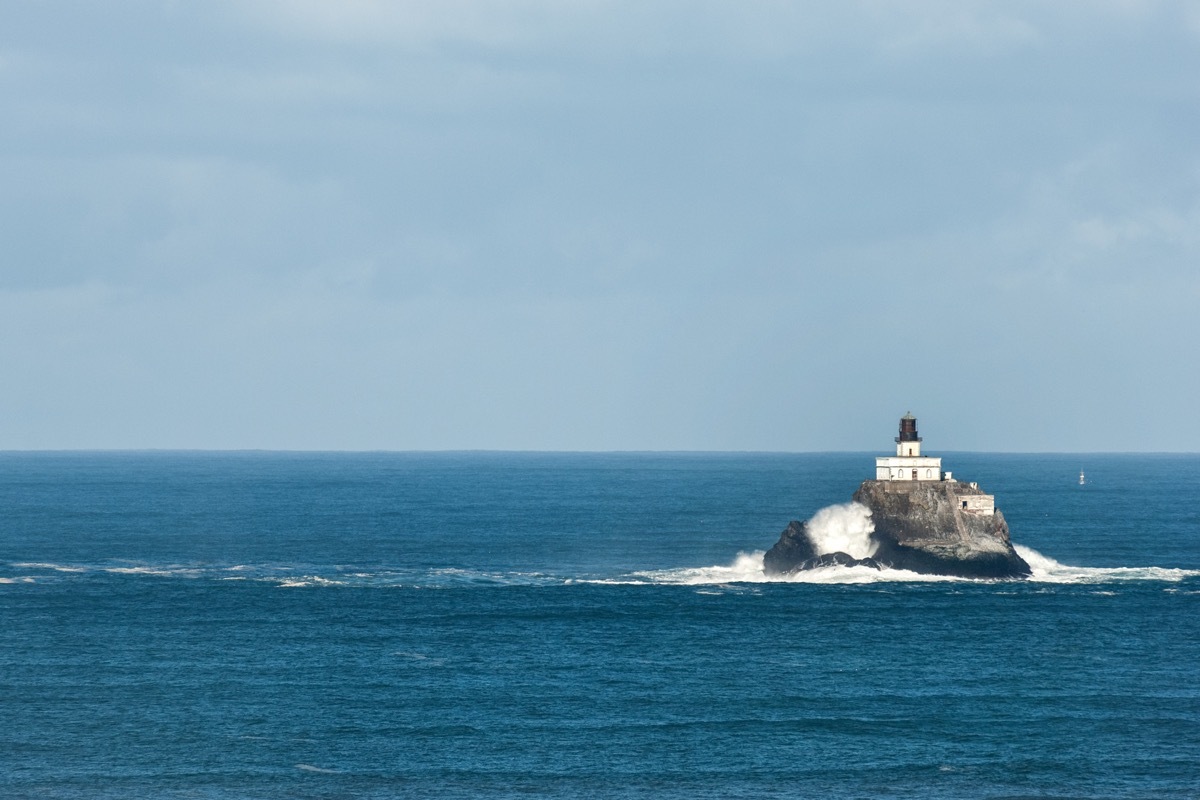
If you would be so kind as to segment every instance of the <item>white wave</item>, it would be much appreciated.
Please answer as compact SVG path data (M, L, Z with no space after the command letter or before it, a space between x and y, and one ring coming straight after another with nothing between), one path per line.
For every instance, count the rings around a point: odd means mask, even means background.
M445 659L433 658L425 654L421 653L397 651L392 654L397 657L419 663L424 666L441 666L445 664Z
M10 565L15 568L28 569L47 569L60 572L75 573L88 571L84 567L61 565L48 562L16 562Z
M739 553L732 565L633 572L628 579L591 581L595 583L657 584L695 586L737 583L861 584L884 582L937 582L966 580L948 576L924 575L909 571L892 569L880 570L864 566L831 566L802 571L786 575L767 575L763 569L763 550L750 553Z
M430 575L453 581L492 583L507 583L511 581L512 575L507 573L466 568L447 567L429 570Z
M740 582L763 582L766 578L763 569L764 550L751 553L740 552L734 562L727 566L719 566L642 571L631 573L634 580L621 582L640 583L657 583L681 585L707 585Z
M1081 567L1065 565L1028 547L1014 544L1014 549L1030 566L1032 574L1029 580L1044 583L1071 584L1087 584L1142 580L1178 582L1190 577L1200 576L1200 570L1154 567L1125 567L1107 568Z
M606 584L647 584L699 586L745 583L864 584L888 582L974 582L978 580L953 576L928 575L900 569L878 569L862 566L828 566L786 575L767 575L763 569L763 551L739 553L733 564L635 572L626 578L589 581L584 582ZM1177 569L1156 567L1102 568L1076 567L1064 565L1027 547L1015 545L1017 552L1031 566L1032 574L1028 580L1035 583L1089 584L1139 580L1178 582L1187 578L1200 576L1200 570Z
M874 526L869 507L856 502L827 506L819 510L807 523L806 530L818 554L843 552L857 559L873 556L878 546L871 536Z
M157 567L145 566L136 566L132 567L103 567L104 572L116 574L143 575L170 577L199 577L204 573L200 569L171 566Z
M340 586L345 585L344 582L332 580L318 576L302 576L294 578L288 578L279 580L278 585L282 588L292 588L326 586Z
M429 570L426 576L412 576L425 583L424 578L429 577L435 578L440 585L475 584L518 585L541 585L560 584L565 582L566 578L541 572L525 571L490 571L461 568L439 568Z
M917 583L968 581L972 579L928 575L902 570L865 567L828 566L787 575L767 575L763 569L763 551L739 552L731 564L639 571L612 577L600 578L526 571L497 571L457 568L363 570L354 566L337 567L336 574L317 565L237 564L231 566L98 564L68 565L45 562L19 562L8 565L19 570L45 570L36 578L49 578L49 573L105 573L117 575L215 579L222 581L261 581L283 588L359 586L427 588L433 589L457 586L551 585L605 584L612 585L664 585L721 587L736 584L787 583L828 584ZM1100 584L1130 581L1178 582L1200 576L1200 570L1153 567L1096 568L1065 565L1030 548L1016 544L1015 550L1032 567L1029 582L1040 584ZM865 554L860 541L869 536L871 521L864 507L848 504L821 509L810 523L823 543L822 552L841 551L859 558ZM0 579L1 584L29 583L36 577L17 573Z
M299 763L293 766L297 769L307 772L322 774L338 774L338 770L324 768L309 764L303 763Z

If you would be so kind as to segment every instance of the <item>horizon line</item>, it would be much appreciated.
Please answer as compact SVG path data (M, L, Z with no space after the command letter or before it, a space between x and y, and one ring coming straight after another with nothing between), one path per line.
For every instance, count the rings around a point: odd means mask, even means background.
M714 449L544 449L475 448L349 449L296 448L267 448L255 447L233 448L171 447L109 447L105 448L0 448L0 454L70 454L74 453L113 454L166 454L175 453L220 454L461 454L628 455L851 455L878 454L879 450L830 449L808 450ZM1075 455L1088 456L1123 455L1200 455L1200 451L1182 450L977 450L947 449L936 452L947 454L1032 455Z

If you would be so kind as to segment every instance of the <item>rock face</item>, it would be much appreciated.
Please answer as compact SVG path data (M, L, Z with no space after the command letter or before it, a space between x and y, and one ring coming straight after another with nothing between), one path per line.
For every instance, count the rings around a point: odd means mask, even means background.
M1025 578L1032 572L1028 565L1012 548L1006 521L999 509L990 515L964 509L964 498L985 494L975 486L954 481L867 481L861 484L852 499L870 509L875 529L870 535L875 547L871 558L856 559L844 553L818 553L805 523L792 522L764 558L764 571L774 575L836 564L904 569L920 573L976 578Z

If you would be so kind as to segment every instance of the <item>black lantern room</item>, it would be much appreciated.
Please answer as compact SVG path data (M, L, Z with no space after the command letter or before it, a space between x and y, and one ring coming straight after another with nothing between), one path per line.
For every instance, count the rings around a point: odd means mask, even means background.
M909 412L900 419L899 428L899 436L894 440L898 443L907 442L921 442L922 440L917 431L917 419Z

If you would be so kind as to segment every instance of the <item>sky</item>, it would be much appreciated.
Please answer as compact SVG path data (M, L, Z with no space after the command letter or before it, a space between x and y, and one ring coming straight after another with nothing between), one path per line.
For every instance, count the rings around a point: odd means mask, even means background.
M917 415L927 451L1200 451L1200 3L1122 0L845 2L552 0L262 0L59 2L0 0L0 449L148 448L378 450L888 450L904 412Z

